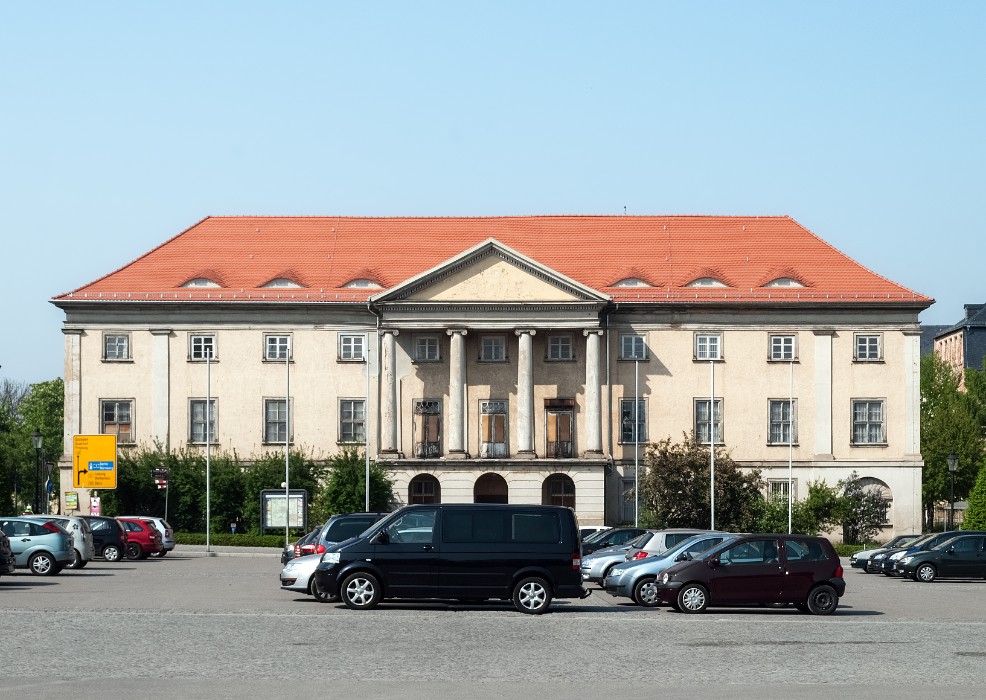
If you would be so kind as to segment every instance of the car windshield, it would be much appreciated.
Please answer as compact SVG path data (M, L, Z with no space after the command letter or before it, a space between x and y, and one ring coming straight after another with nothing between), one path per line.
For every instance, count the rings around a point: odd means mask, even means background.
M625 546L634 547L643 547L652 537L654 533L652 532L646 532L628 541Z
M589 535L582 540L584 544L592 543L601 539L608 534L611 530L601 530L593 533Z

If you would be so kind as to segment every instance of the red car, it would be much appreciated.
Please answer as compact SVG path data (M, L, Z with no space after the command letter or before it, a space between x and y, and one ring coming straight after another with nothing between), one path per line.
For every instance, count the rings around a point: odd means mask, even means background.
M163 551L163 543L161 535L151 521L138 518L128 518L120 517L119 520L127 532L126 555L128 559L147 559L151 554Z

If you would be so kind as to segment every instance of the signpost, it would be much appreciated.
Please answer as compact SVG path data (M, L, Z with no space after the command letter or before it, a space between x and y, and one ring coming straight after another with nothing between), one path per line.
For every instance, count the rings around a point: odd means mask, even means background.
M117 439L115 435L104 435L78 435L74 437L73 487L92 489L115 489L117 485Z

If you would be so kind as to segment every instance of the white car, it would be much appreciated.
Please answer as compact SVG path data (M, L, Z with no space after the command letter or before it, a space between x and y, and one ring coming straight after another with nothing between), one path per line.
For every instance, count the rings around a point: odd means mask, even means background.
M338 595L334 597L322 593L315 584L313 575L322 558L321 553L294 558L288 561L280 573L281 590L300 592L314 596L322 602L329 602L338 599Z

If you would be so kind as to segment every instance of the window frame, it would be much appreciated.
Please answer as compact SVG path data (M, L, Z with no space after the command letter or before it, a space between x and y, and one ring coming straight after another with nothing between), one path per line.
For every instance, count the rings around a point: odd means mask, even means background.
M571 362L575 361L574 343L572 334L553 334L548 336L545 352L545 362Z
M700 445L724 445L724 402L722 397L715 397L712 409L712 425L713 435L709 436L714 440L711 443L707 440L700 439L699 404L709 404L711 398L707 397L695 397L693 400L693 427L696 443ZM704 419L701 423L701 425L709 426L709 421ZM718 420L715 415L715 408L718 408Z
M573 406L546 406L544 416L545 424L544 429L545 457L549 459L574 458L576 454L576 414L573 400ZM560 439L563 429L563 422L567 422L568 441ZM552 442L551 438L553 430L556 439ZM554 425L551 417L554 416Z
M291 333L265 333L263 343L263 361L269 363L284 363L286 359L289 363L293 362L293 339ZM286 342L285 350L288 357L272 357L270 353L271 347L271 340L283 338ZM277 346L278 355L280 355L281 348Z
M217 404L217 397L212 397L209 399L198 397L190 397L188 400L188 443L191 445L204 445L208 444L215 445L219 444L218 437ZM195 406L198 404L208 404L208 414L206 419L212 425L209 434L210 441L207 443L205 437L205 431L202 432L202 439L198 440L195 439ZM198 423L206 424L204 420Z
M365 362L368 352L368 338L366 333L338 333L337 362L349 362L358 363ZM362 352L358 357L353 354L353 348L356 344L351 341L358 339ZM347 340L350 347L347 350Z
M102 338L102 361L107 362L133 362L131 341L131 332L104 332ZM124 352L123 356L115 356L111 357L108 351L108 343L111 338L124 339Z
M338 425L337 444L366 444L366 398L338 398ZM347 436L347 431L343 428L348 425L354 426L351 432L353 436ZM357 419L357 403L362 410L362 416ZM352 417L346 418L347 411L346 404L350 404L349 412Z
M768 420L767 443L770 446L798 446L798 423L797 419L798 399L784 398L770 398L768 401ZM783 432L783 425L788 423L791 441L774 441L774 432L773 431L775 423L780 425ZM784 404L789 405L789 415L788 420L779 419L775 421L774 417L773 408L775 404Z
M270 405L274 403L285 404L285 399L282 397L264 397L262 401L262 415L263 425L262 442L266 445L285 445L285 438L271 439L269 429L271 423L268 412ZM293 431L294 433L293 407L294 399L290 398L287 402L286 407L286 413L283 421L274 421L273 424L279 426L283 425L285 433L290 431L286 442L290 445L294 443Z
M853 334L853 361L861 363L878 363L884 361L884 345L882 333L866 333L861 332ZM876 357L871 357L868 346L864 357L860 352L860 341L863 339L875 339L876 343Z
M112 434L116 435L118 445L132 445L136 444L136 440L134 436L134 409L135 399L99 399L99 408L100 434ZM110 404L115 405L114 416L117 419L109 422L109 424L118 426L122 424L127 425L127 433L130 439L123 439L119 428L114 432L107 432L106 407ZM129 420L124 421L119 420L118 410L120 406L125 404L128 406Z
M647 397L621 397L619 405L619 415L620 435L619 444L624 445L643 444L648 442L648 414ZM630 428L632 428L632 405L636 401L638 405L637 412L637 436L635 441L632 429L629 435L625 432L625 421L630 421ZM631 407L626 408L627 404Z
M794 362L798 362L798 338L797 334L791 333L771 333L768 337L768 361L784 363ZM786 340L790 338L790 347L791 357L784 357L785 346L781 345L779 355L775 354L775 340Z
M852 398L850 406L850 419L851 423L850 440L850 445L854 447L884 447L888 446L887 435L887 398ZM858 424L868 426L878 424L880 428L880 440L857 441L857 433L856 429ZM867 404L867 420L858 421L856 410L858 404ZM880 421L869 420L870 405L880 405Z
M618 359L621 361L645 361L649 360L649 351L645 336L634 333L621 333L619 337L620 346ZM633 348L630 354L626 353L627 340L634 341L639 341L641 353L638 357L637 353L636 342L632 342Z
M439 336L430 334L424 334L414 336L414 363L436 363L441 362L441 346ZM434 357L429 357L430 343L434 343ZM422 355L422 348L426 350Z
M693 342L693 359L698 362L720 362L724 360L723 347L723 334L720 332L697 332L694 333ZM700 350L703 339L710 339L715 337L717 353L715 357L702 356Z
M508 362L508 357L506 340L506 336L501 334L485 334L480 336L479 341L479 355L478 362L483 363L504 363ZM501 357L486 357L487 341L495 344L488 347L498 347L501 353Z
M480 451L480 458L489 459L508 458L510 454L509 435L509 401L505 399L485 399L479 401L479 430L478 434ZM502 441L488 440L483 439L490 434L488 430L484 430L484 416L502 416ZM492 437L496 437L496 421L494 418L491 422ZM495 449L494 445L502 445L502 449Z
M189 333L188 340L188 362L214 362L218 360L218 346L216 333ZM209 348L208 358L206 356L206 348Z
M422 399L413 399L412 406L413 423L412 428L413 451L416 458L437 458L443 455L442 441L443 433L442 428L443 408L441 399ZM428 426L429 422L433 424L437 433L434 440L423 439L431 437L431 431ZM427 419L432 416L436 416L438 420L432 421ZM431 408L437 409L432 412ZM428 448L434 446L433 450Z

